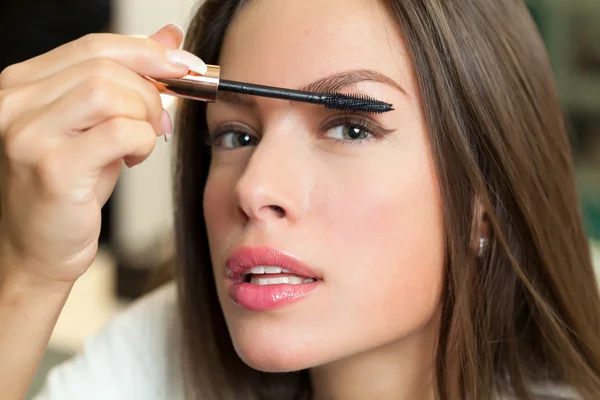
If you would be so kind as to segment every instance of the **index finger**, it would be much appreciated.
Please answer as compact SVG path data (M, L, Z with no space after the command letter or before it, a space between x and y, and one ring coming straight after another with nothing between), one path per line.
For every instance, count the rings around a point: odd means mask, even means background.
M186 75L190 70L202 74L206 74L206 65L201 59L186 51L168 47L157 41L147 38L143 38L113 34L90 34L34 58L9 67L3 71L0 77L0 90L29 83L52 75L66 68L94 58L106 58L118 62L141 75L160 78L179 77Z

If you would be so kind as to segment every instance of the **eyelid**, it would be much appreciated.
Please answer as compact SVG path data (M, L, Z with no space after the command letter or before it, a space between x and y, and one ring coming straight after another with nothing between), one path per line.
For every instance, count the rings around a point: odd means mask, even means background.
M208 145L214 145L224 135L229 133L234 132L251 135L258 137L259 135L251 128L245 124L237 122L226 122L219 125L215 128L213 132L209 132L208 139L209 142Z
M242 123L233 121L229 121L221 124L217 126L213 132L213 135L221 134L233 131L247 133L256 135L257 133L251 128L247 125Z

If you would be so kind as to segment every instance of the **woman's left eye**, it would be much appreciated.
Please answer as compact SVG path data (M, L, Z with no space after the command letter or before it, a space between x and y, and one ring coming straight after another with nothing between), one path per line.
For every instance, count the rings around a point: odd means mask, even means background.
M345 123L336 126L328 130L325 134L325 136L333 139L347 141L358 141L368 139L374 135L365 127L358 124L353 124Z
M254 136L244 132L240 132L233 131L222 134L215 140L214 146L230 149L242 147L255 146L258 144L258 139Z

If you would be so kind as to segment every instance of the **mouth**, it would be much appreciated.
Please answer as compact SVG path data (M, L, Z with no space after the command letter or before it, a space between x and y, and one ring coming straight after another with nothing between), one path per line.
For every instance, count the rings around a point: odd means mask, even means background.
M244 272L242 279L244 282L260 286L283 284L297 285L315 282L318 279L311 277L303 276L296 274L290 270L275 266L255 266Z
M322 279L320 274L309 267L298 258L281 250L267 247L255 248L242 247L236 250L230 254L226 261L226 273L228 278L235 282L245 282L259 285L282 284L280 283L293 284L297 284L308 283Z
M264 310L271 310L299 300L313 292L322 281L322 276L303 263L296 257L281 250L270 248L240 248L231 253L226 262L226 273L229 284L229 295L235 303L244 308L257 311Z

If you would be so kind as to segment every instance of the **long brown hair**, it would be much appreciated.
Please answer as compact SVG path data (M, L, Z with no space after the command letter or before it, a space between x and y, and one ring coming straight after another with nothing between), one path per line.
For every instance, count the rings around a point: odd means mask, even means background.
M447 255L443 309L435 369L438 399L490 399L497 392L513 392L518 398L531 399L530 382L553 382L571 385L587 400L600 395L600 299L579 209L570 148L544 44L522 0L384 0L389 12L397 21L410 52L426 118L442 196L447 237ZM235 353L218 300L211 265L202 208L203 191L210 163L210 149L204 144L202 133L207 129L204 103L183 102L179 111L177 143L176 194L177 275L183 334L182 356L189 399L308 399L312 395L307 371L273 374L256 371L245 365ZM185 47L209 63L217 64L224 34L244 0L208 0L198 11L189 30ZM474 258L471 246L474 204L481 204L491 227L490 247L483 258Z

